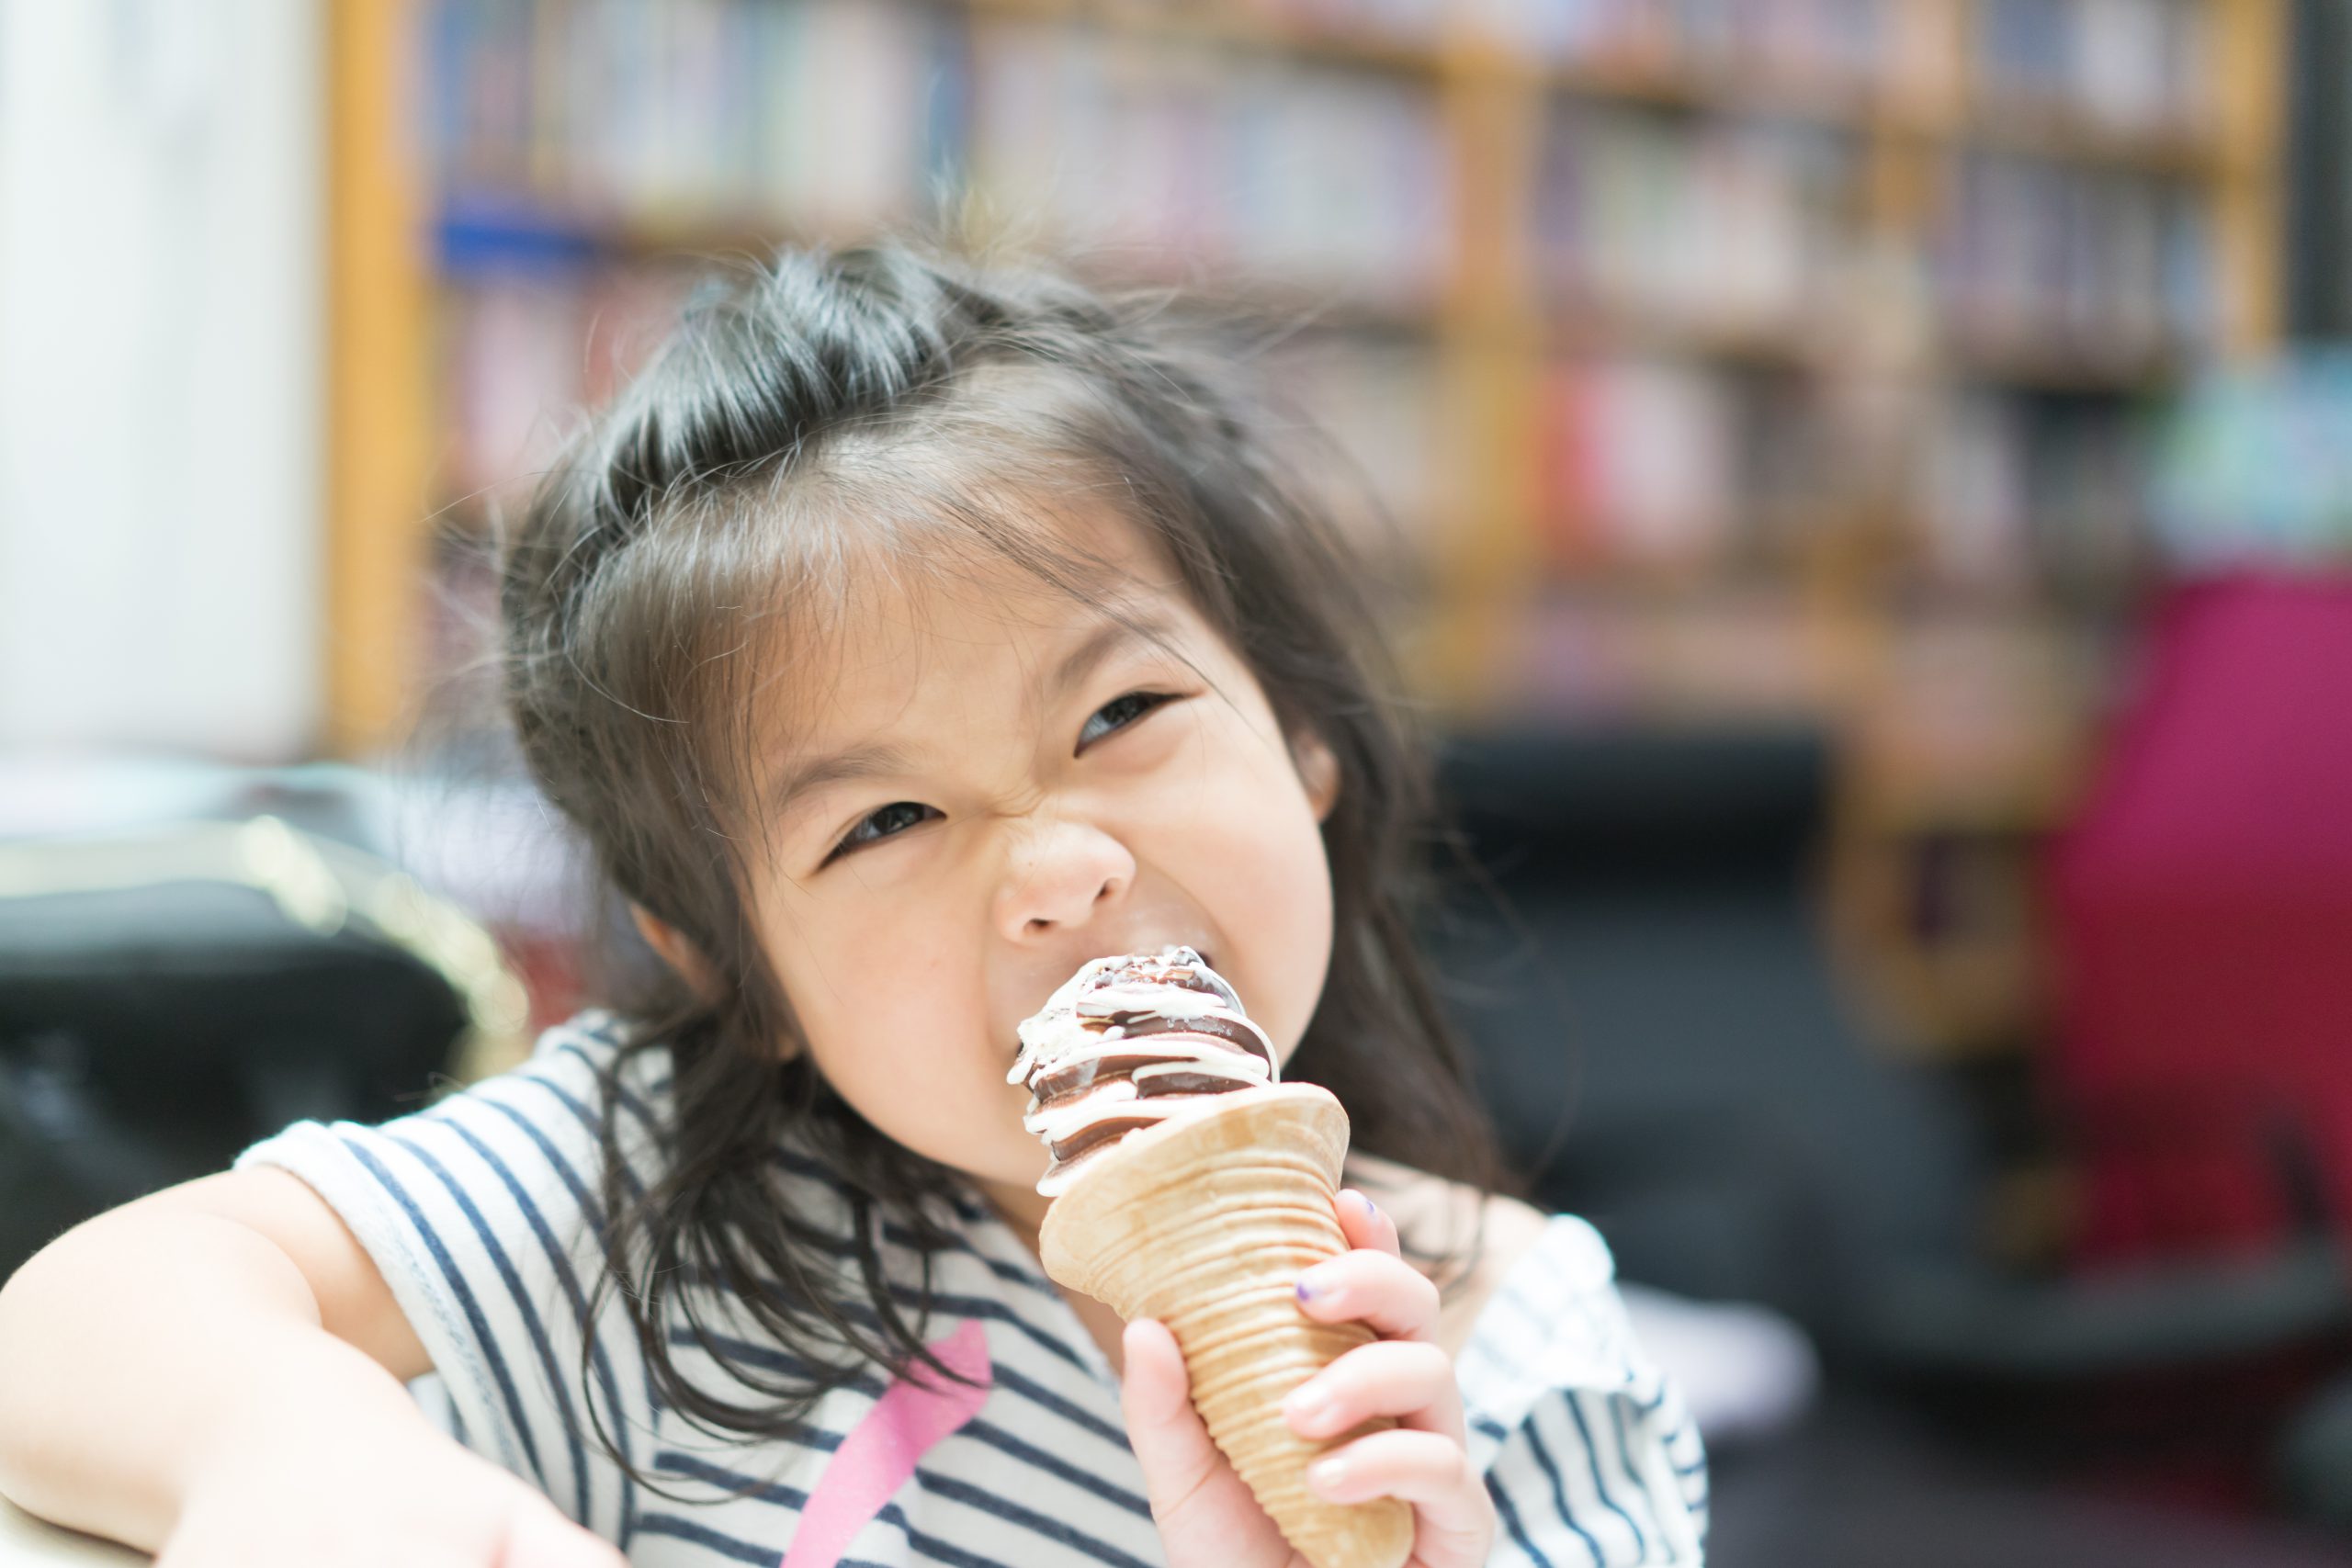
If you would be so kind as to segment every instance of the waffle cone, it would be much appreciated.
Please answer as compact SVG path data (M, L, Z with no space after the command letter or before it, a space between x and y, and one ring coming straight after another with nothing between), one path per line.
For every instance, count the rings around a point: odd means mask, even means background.
M1410 1506L1394 1497L1345 1506L1320 1499L1306 1487L1305 1468L1322 1453L1395 1421L1378 1417L1329 1439L1298 1438L1281 1413L1283 1397L1340 1355L1375 1337L1363 1323L1318 1324L1299 1310L1295 1288L1301 1270L1347 1249L1333 1207L1349 1129L1345 1112L1334 1096L1314 1085L1288 1084L1234 1093L1230 1106L1128 1135L1120 1145L1088 1163L1049 1208L1040 1234L1041 1260L1050 1277L1106 1304L1123 1319L1159 1318L1170 1326L1190 1371L1192 1398L1214 1440L1292 1546L1317 1568L1396 1568L1408 1557L1415 1529Z

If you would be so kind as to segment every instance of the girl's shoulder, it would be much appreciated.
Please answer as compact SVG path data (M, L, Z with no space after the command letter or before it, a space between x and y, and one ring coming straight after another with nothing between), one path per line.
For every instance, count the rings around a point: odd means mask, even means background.
M1370 1194L1397 1224L1401 1253L1441 1288L1441 1309L1437 1337L1450 1351L1458 1352L1467 1341L1483 1311L1519 1263L1543 1244L1553 1230L1553 1218L1526 1203L1499 1194L1483 1194L1473 1188L1369 1155L1351 1152L1345 1164L1346 1180Z

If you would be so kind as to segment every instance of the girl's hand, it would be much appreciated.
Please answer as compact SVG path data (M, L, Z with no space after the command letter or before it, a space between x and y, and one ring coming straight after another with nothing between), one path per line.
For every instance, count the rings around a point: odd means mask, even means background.
M294 1432L232 1445L191 1479L177 1522L156 1561L158 1568L627 1568L617 1549L569 1520L545 1495L420 1420L394 1430L358 1423L331 1442Z
M1306 1438L1328 1438L1378 1415L1396 1417L1399 1427L1364 1436L1318 1460L1307 1472L1310 1489L1334 1502L1360 1502L1386 1494L1415 1505L1416 1533L1408 1568L1475 1568L1486 1561L1496 1528L1492 1503L1465 1454L1464 1416L1451 1359L1430 1337L1438 1314L1437 1288L1401 1258L1395 1224L1359 1191L1344 1189L1338 1196L1338 1219L1351 1249L1306 1271L1301 1280L1301 1310L1321 1322L1363 1321L1381 1337L1349 1351L1292 1393L1284 1406L1292 1429ZM1211 1440L1189 1397L1188 1375L1172 1335L1158 1321L1138 1319L1124 1332L1123 1411L1171 1568L1306 1568Z

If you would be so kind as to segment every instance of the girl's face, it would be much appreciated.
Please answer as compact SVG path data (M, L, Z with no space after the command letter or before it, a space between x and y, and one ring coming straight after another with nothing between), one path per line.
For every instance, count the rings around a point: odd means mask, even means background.
M1119 571L1111 593L1133 616L1162 626L1163 649L1007 563L944 586L864 583L832 646L838 659L799 694L786 739L766 755L763 806L773 854L754 869L752 905L761 937L824 1077L868 1122L903 1145L967 1173L1007 1213L1034 1224L1046 1203L1032 1190L1047 1163L1042 1144L1020 1126L1027 1093L1005 1078L1019 1048L1015 1027L1088 959L1186 942L1226 976L1286 1060L1321 995L1332 939L1332 894L1319 827L1337 795L1337 765L1319 739L1287 747L1257 681L1185 599L1172 571L1125 521L1104 515L1054 525L1065 540L1112 558Z

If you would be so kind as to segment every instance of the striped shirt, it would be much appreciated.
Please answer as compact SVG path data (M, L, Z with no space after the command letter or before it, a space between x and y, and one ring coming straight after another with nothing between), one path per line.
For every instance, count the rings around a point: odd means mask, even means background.
M664 1404L616 1294L588 1314L606 1253L599 1201L598 1119L615 1113L632 1193L658 1178L669 1058L658 1045L629 1055L609 1108L597 1081L625 1037L618 1019L593 1010L545 1032L526 1064L383 1126L302 1122L243 1152L237 1167L275 1166L298 1174L339 1213L379 1267L435 1368L412 1392L450 1437L526 1479L643 1568L942 1564L953 1568L1136 1568L1166 1561L1122 1422L1117 1378L1102 1351L1021 1239L968 1188L953 1200L955 1246L933 1260L933 1308L922 1337L978 1387L864 1376L824 1395L803 1431L787 1440L712 1436ZM1705 1456L1677 1393L1632 1339L1604 1243L1583 1220L1559 1214L1507 1271L1456 1359L1472 1460L1485 1478L1499 1520L1492 1563L1545 1567L1700 1562L1706 1527ZM819 1163L783 1147L775 1164L778 1200L852 1249L850 1204ZM712 1294L703 1314L732 1362L787 1377L801 1370ZM876 1221L875 1244L892 1290L909 1306L921 1297L922 1258L896 1225ZM700 1387L725 1393L720 1364L681 1321L669 1334L673 1361ZM588 1416L591 1402L617 1449L655 1484L640 1485L616 1462Z

